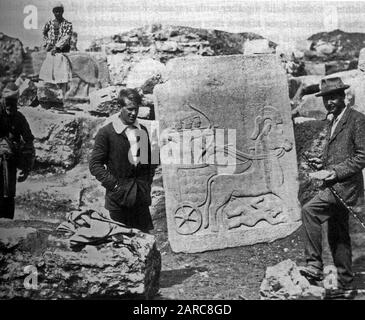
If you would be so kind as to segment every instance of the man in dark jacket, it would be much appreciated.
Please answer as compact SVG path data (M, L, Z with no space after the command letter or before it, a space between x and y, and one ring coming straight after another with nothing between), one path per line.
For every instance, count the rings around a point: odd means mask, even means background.
M2 93L2 101L0 111L0 217L12 219L14 215L15 204L14 199L16 191L16 181L17 167L21 170L20 174L18 178L18 182L25 181L28 176L33 164L35 153L33 143L34 138L31 131L28 123L25 117L17 110L18 90L17 86L13 83L8 83Z
M330 78L321 80L321 91L316 96L322 96L324 105L332 119L329 124L327 140L323 155L324 170L311 174L312 178L323 180L325 188L321 191L302 208L302 218L306 236L305 251L307 266L300 272L309 279L321 280L323 276L321 225L328 220L328 239L331 251L338 275L339 290L346 290L351 288L351 283L353 279L351 242L349 232L349 213L334 195L328 187L332 186L350 207L363 202L364 186L362 170L365 166L365 116L345 104L345 91L349 86L344 84L340 78Z
M151 196L150 196L152 180L154 172L151 162L151 149L147 129L138 123L137 117L141 101L141 97L135 89L122 89L119 94L118 99L121 109L120 113L114 116L112 122L101 128L96 136L94 145L89 164L90 171L102 184L106 188L105 203L105 207L109 212L112 219L125 224L126 226L136 228L146 232L153 229L152 221L149 209L151 202Z

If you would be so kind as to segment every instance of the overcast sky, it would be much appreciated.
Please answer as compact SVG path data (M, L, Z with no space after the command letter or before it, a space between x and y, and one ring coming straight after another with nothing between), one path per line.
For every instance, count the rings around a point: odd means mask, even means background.
M64 0L65 12L64 17L73 23L74 29L79 35L79 48L85 48L93 38L111 35L137 27L152 23L170 24L217 29L233 32L255 32L276 42L282 42L305 39L314 33L322 31L329 31L337 28L350 32L365 32L365 1L291 1L275 0L271 1L237 0L155 0L151 1L143 0ZM0 0L0 31L8 35L18 38L27 46L42 45L41 30L45 22L53 16L51 12L51 4L55 1L37 0ZM24 20L27 15L23 12L28 5L33 5L37 8L38 18L38 29L27 30L24 26Z

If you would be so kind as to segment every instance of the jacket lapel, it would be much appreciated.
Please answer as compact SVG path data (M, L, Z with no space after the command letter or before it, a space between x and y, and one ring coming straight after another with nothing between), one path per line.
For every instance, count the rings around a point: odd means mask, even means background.
M337 125L335 130L332 136L332 138L331 136L329 142L330 144L343 129L344 128L349 116L350 112L351 112L351 108L350 107L346 107L348 108L345 112L343 116Z

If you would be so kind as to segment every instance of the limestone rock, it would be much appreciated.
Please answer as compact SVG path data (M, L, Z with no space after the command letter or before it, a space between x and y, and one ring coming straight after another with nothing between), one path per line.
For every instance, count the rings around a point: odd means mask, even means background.
M23 57L24 49L23 51L23 46L20 40L10 37L0 32L0 77L8 75L17 77L21 73L22 69Z
M151 109L148 107L140 107L139 109L138 118L143 119L150 119L151 113Z
M126 86L132 88L138 88L138 87L142 88L143 92L151 94L155 85L160 82L161 74L164 72L165 66L161 63L153 59L144 59L132 67L131 71L130 71L126 80Z
M19 246L23 244L24 245L28 238L34 236L36 232L36 229L32 228L18 227L10 228L6 228L0 227L0 251L3 251L12 250Z
M337 29L329 32L320 32L315 34L307 39L312 42L311 51L317 54L317 56L312 58L318 61L330 61L349 60L354 58L358 56L361 49L363 48L365 39L365 34L356 32L345 32L341 30Z
M19 89L19 94L18 105L21 106L32 106L36 103L38 102L34 101L37 99L37 87L34 82L28 79L26 79L20 84Z
M63 93L61 88L56 84L41 82L40 82L37 87L37 97L39 102L43 108L48 109L54 107L62 107L63 105L63 100L64 98Z
M170 52L175 52L179 50L179 49L178 45L176 41L167 41L163 42L156 42L157 50L161 51Z
M270 46L269 41L266 39L255 39L253 40L249 40L245 42L244 47L244 54L247 55L256 54L271 53L274 51L273 50Z
M361 70L359 71L365 72L365 48L362 48L360 51L359 55L358 66L358 70Z
M176 58L167 64L167 82L155 86L156 114L160 125L161 157L164 186L166 193L166 210L169 241L174 252L198 252L269 241L287 236L300 226L300 210L296 200L298 188L296 158L286 75L275 55L245 55L197 58ZM269 119L271 124L266 131L264 121ZM221 135L222 142L217 142L217 135ZM225 161L220 157L226 154Z
M319 91L319 86L320 82L323 77L318 75L307 75L309 76L292 77L288 80L289 84L289 95L290 99L301 99L301 97L307 94L309 94L314 93Z
M306 278L301 275L298 268L294 262L288 259L274 266L266 268L265 277L262 282L260 288L261 300L287 300L310 299L321 299L324 297L325 289L323 288L311 285Z
M324 55L328 55L334 52L335 51L335 47L334 45L330 43L326 43L322 41L319 41L314 48L320 54Z
M159 291L159 279L161 267L161 256L156 247L155 239L152 235L141 233L129 238L124 236L123 241L100 244L96 246L88 245L84 247L79 251L75 251L71 248L67 237L54 230L49 231L49 226L47 231L38 228L38 240L29 243L28 248L20 248L12 252L4 252L0 274L0 299L22 298L33 299L54 299L129 298L151 299ZM36 277L31 281L27 281L26 276Z
M129 72L132 65L131 61L131 57L127 54L123 53L118 53L111 55L107 55L107 63L111 81L113 85L121 85L125 83L125 80L128 75Z
M126 43L109 43L109 44L105 46L105 53L110 55L111 54L115 54L124 52L127 48L127 47Z
M75 117L74 115L62 114L40 108L33 108L23 107L21 111L29 122L32 132L35 137L36 159L36 166L47 168L56 167L67 169L74 167L80 160L84 151L82 147L86 145L89 134L93 125L93 121L89 121L84 117Z
M315 94L311 94L303 96L298 105L292 112L292 114L296 117L302 117L313 118L317 120L322 120L326 118L327 112L323 104L321 97L316 97Z
M326 67L325 63L317 63L309 61L306 61L305 64L305 70L308 76L309 75L317 75L324 76L326 73Z
M152 58L160 61L164 63L177 56L200 55L220 55L243 54L243 45L246 40L264 39L260 35L252 33L231 33L218 30L210 30L180 26L170 25L153 24L141 28L135 29L112 36L94 40L88 51L102 51L104 47L109 46L110 43L125 43L127 46L127 50L123 52L130 56L131 60L137 61L142 58ZM270 48L274 48L277 45L269 41ZM137 53L137 59L134 57Z
M109 116L115 113L120 109L117 99L120 87L116 86L110 86L105 88L95 91L90 94L90 108L89 112L93 115L102 116Z

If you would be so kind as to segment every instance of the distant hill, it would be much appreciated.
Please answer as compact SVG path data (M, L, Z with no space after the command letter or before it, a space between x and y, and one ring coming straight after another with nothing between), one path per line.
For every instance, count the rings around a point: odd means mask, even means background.
M306 57L312 60L325 61L346 60L350 60L357 59L359 55L360 50L365 47L365 33L350 33L337 29L330 32L322 32L315 34L308 38L308 40L313 41L309 52L306 52Z

